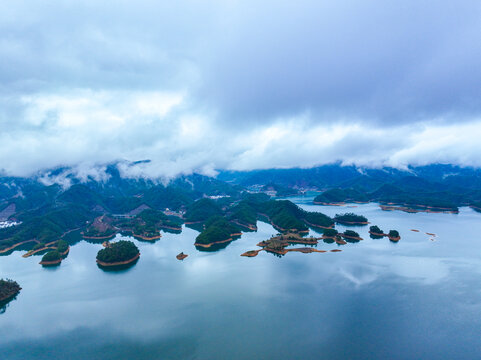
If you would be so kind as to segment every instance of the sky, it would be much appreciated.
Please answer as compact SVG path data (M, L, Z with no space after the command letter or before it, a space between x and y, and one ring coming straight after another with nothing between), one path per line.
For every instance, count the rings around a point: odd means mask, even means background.
M5 175L26 176L57 167L73 167L80 174L94 174L107 163L152 160L135 166L120 166L125 177L173 177L194 172L214 176L219 169L244 170L268 168L310 167L336 162L368 167L420 165L435 163L449 163L465 166L481 167L481 2L436 0L296 1L220 1L89 1L14 1L0 0L0 172Z

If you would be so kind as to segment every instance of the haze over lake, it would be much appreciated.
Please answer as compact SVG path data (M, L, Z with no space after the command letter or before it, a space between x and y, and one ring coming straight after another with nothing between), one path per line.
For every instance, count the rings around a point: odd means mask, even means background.
M180 235L166 233L154 244L133 240L141 252L140 260L132 268L118 272L105 272L95 265L95 255L102 246L82 241L71 247L70 254L57 269L45 269L38 265L39 257L22 258L20 251L0 258L0 272L2 276L15 279L24 288L0 316L0 345L3 359L317 359L478 359L480 354L481 298L479 283L481 272L481 214L463 206L458 214L409 213L382 211L377 204L354 205L358 208L312 205L312 197L289 198L306 210L319 211L329 215L353 210L384 230L398 229L402 238L397 244L386 239L372 240L367 233L369 226L353 227L365 240L342 246L319 242L318 249L343 249L337 253L289 253L281 258L262 251L256 258L241 257L240 253L257 248L256 244L277 232L268 224L258 221L258 231L246 233L223 249L215 252L198 252L193 245L198 232L185 227ZM179 262L174 256L182 251L190 256ZM437 234L433 242L426 232Z

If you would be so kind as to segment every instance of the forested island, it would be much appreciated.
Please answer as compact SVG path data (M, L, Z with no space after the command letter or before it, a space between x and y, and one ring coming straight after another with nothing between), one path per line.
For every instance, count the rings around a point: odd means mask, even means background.
M20 285L16 282L12 280L8 279L0 279L0 306L3 306L15 297L19 293L21 289Z
M118 267L131 265L137 261L140 256L140 252L136 245L132 241L121 240L114 243L108 243L104 249L99 250L96 258L97 264L101 267L109 268L110 267Z
M387 235L376 225L372 226L370 226L369 233L370 233L370 237L374 239L378 239L382 238Z
M332 239L336 238L337 235L338 237L338 230L337 230L333 228L328 228L323 231L323 237L324 239L328 238L332 238Z
M367 218L361 215L357 215L353 213L347 213L343 214L336 214L334 218L334 221L341 224L346 225L366 225L369 223Z
M396 242L400 240L400 235L398 231L396 230L390 230L388 234L389 241L390 240Z
M350 230L346 230L344 233L340 234L343 238L345 238L347 242L353 241L357 242L358 241L363 240L357 232Z

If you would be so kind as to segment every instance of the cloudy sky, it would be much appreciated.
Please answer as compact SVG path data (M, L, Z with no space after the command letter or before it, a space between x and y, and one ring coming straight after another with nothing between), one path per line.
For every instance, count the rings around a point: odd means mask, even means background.
M0 169L4 174L25 176L55 166L73 166L83 170L113 161L152 159L151 163L128 169L132 176L173 176L194 171L212 175L215 169L251 169L281 167L308 167L337 161L364 166L402 166L441 162L481 167L481 2L476 0L330 1L249 1L186 1L20 1L0 0Z

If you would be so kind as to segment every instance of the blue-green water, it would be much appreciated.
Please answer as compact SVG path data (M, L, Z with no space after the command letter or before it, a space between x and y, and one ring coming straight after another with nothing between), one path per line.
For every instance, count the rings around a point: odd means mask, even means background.
M289 253L281 259L263 251L255 258L240 257L244 251L256 249L256 243L276 233L270 225L259 222L258 233L247 233L219 252L198 252L193 245L197 232L187 228L179 235L165 233L155 244L135 241L141 251L140 261L127 271L116 273L102 271L95 265L95 256L101 246L81 242L72 247L69 256L57 269L43 269L38 263L40 257L22 258L20 251L0 258L0 276L15 279L24 289L0 317L0 355L2 359L412 359L480 359L481 352L481 215L463 207L458 215L392 212L382 212L376 204L361 205L356 208L309 205L313 198L291 198L304 208L330 214L351 211L364 215L384 230L395 229L400 231L402 239L396 244L386 239L372 241L367 234L368 227L354 228L366 240L342 246L320 242L318 249L343 249L337 253ZM175 255L182 251L190 255L184 262L176 260ZM425 232L437 233L434 242Z

